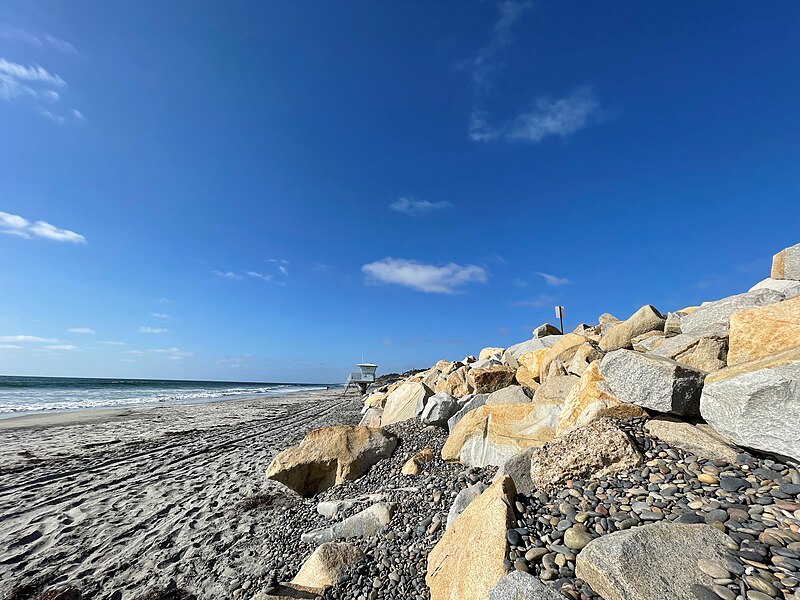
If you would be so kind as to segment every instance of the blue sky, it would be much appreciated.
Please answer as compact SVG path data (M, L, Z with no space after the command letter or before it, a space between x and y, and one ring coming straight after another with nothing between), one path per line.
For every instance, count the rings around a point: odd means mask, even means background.
M423 366L529 338L531 327L553 319L553 304L564 304L569 329L606 311L623 318L647 302L665 311L743 291L768 274L771 254L800 240L800 4L779 1L757 11L751 3L393 2L108 3L109 2L4 2L0 14L0 373L13 374L332 382L342 380L362 355L385 372Z

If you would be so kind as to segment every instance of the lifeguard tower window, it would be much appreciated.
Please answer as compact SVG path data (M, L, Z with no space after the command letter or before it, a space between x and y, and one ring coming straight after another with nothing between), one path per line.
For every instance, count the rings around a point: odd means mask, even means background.
M377 369L377 365L370 363L362 363L355 366L359 367L359 371L350 373L345 390L345 394L350 387L349 386L354 385L358 386L362 394L365 394L369 384L375 382L375 374Z

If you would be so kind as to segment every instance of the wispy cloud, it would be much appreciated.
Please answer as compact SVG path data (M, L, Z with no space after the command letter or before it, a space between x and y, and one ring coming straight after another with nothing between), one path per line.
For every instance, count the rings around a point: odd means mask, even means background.
M0 344L0 349L23 349L23 347L18 345L10 344Z
M431 212L446 209L452 207L452 203L445 201L432 202L423 200L422 201L414 200L406 197L402 197L388 206L391 210L405 214L412 217L421 217Z
M138 329L139 333L154 334L161 334L166 333L170 330L163 328L156 328L148 326L142 326Z
M161 297L157 299L156 302L164 304L168 304L172 303L172 300L168 298L164 297Z
M37 221L32 224L26 219L18 215L0 211L0 233L15 235L20 237L29 239L33 237L38 237L48 239L55 241L82 244L86 244L86 238L82 235L70 230L59 228L45 221Z
M278 268L281 273L285 276L288 276L289 274L288 270L285 266L281 265Z
M67 109L59 109L53 108L60 101L62 94L51 88L66 89L66 81L59 75L51 72L38 64L26 65L10 61L0 56L0 99L9 102L25 101L32 106L43 116L60 124L66 123L68 119L83 121L83 115L74 108ZM49 104L51 108L46 108L43 104Z
M270 274L264 274L259 272L253 271L248 271L247 274L249 277L260 279L269 282L273 282L274 276Z
M542 277L545 281L547 285L556 287L565 285L571 282L568 280L570 279L557 277L557 276L542 272L536 272L536 274Z
M56 344L52 345L48 345L44 347L49 350L66 351L79 351L80 349L78 346L70 344Z
M441 265L424 264L416 261L388 257L378 261L363 265L362 271L371 282L400 285L426 293L455 294L461 292L463 287L470 283L485 283L489 276L484 268L476 265L460 265L453 263Z
M7 26L0 26L0 38L12 41L22 42L33 46L40 47L50 46L62 52L70 54L76 54L77 50L74 46L65 40L45 33L35 33L19 28Z
M122 346L126 345L126 343L121 341L100 341L99 343L101 344L113 346Z
M156 319L164 321L171 321L172 317L168 314L164 313L150 313L150 316Z
M217 360L217 364L224 366L233 368L237 368L241 367L243 363L247 361L251 356L250 354L244 354L242 355L225 357Z
M529 1L518 1L508 0L500 3L498 7L500 14L492 29L492 36L489 42L479 50L471 62L471 81L478 88L491 88L493 73L503 66L499 58L499 53L513 42L512 30L515 23L534 5Z
M0 336L0 342L19 343L51 343L49 344L59 343L60 340L53 338L46 338L28 335L6 335L4 336Z
M214 270L213 272L217 277L221 279L234 280L242 280L243 278L242 276L234 272L230 271L224 271Z
M169 347L171 348L152 349L148 351L156 354L161 354L166 355L168 359L175 360L179 360L185 357L189 357L195 354L192 352L186 351L176 347Z
M541 308L547 306L554 305L557 301L557 297L552 295L544 294L540 294L535 297L528 300L517 301L512 304L516 307L527 308L531 307L534 308Z
M76 327L68 329L68 333L80 334L93 335L97 333L94 329L87 327Z
M65 81L60 76L51 73L39 65L27 66L21 64L8 61L4 58L0 58L0 74L4 75L19 81L38 82L60 87L65 85Z
M144 351L140 350L128 350L127 353L133 355L142 355L146 354Z

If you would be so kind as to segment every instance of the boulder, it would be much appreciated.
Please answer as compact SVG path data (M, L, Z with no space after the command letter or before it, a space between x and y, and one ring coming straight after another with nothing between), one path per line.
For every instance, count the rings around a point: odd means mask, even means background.
M552 335L541 338L535 338L509 347L507 350L511 352L514 357L518 359L521 355L538 350L550 347L559 341L564 336L558 335Z
M467 398L467 402L464 402L458 412L453 415L447 422L448 429L452 431L455 426L466 414L475 409L486 404L489 394L477 394Z
M453 523L474 499L478 497L488 486L480 481L460 491L454 499L448 514L445 528L449 530Z
M661 313L651 305L645 305L638 310L625 321L616 324L601 337L599 347L605 352L631 347L631 343L633 338L654 330L663 331L665 319Z
M541 357L540 361L539 378L540 384L546 381L550 365L555 361L561 361L562 363L569 364L582 344L586 342L586 338L580 335L571 333L564 336L544 353Z
M578 554L575 571L577 577L587 582L596 593L607 600L671 600L715 597L709 590L714 580L698 568L698 561L706 560L724 564L728 556L726 545L733 541L711 525L661 522L655 524L607 534L592 541ZM706 588L706 594L701 593L702 588Z
M730 317L734 312L776 303L782 300L783 296L777 292L767 289L762 289L753 292L749 292L732 296L713 302L705 303L688 314L684 315L681 320L681 332L696 338L701 337L716 337L723 338L728 336L729 322Z
M494 366L486 368L472 368L469 372L467 378L468 383L474 390L476 394L491 393L498 390L513 384L515 380L516 370L506 366Z
M471 364L470 367L472 369L481 369L488 368L496 366L504 365L500 357L493 356L488 358L480 359Z
M778 252L773 258L771 273L771 278L781 280L800 280L800 243Z
M384 392L374 392L367 397L364 402L365 407L372 408L381 408L382 410L387 394Z
M668 312L666 316L664 327L664 334L668 337L682 333L681 328L681 323L682 313L678 312Z
M564 596L554 590L541 582L538 578L525 572L515 570L505 575L491 590L489 594L489 600L563 600Z
M600 350L598 345L592 342L586 342L580 346L567 367L567 372L580 377L592 362L602 359L604 352Z
M559 414L564 402L574 385L578 383L579 377L572 375L562 375L548 378L545 382L536 389L533 397L533 401L537 406L546 405L558 405L558 410Z
M342 520L329 527L301 534L301 541L308 544L317 545L339 539L356 538L366 538L375 536L390 522L394 509L394 504L381 502L373 505L368 508Z
M507 404L485 405L470 411L453 427L442 449L442 458L447 461L458 461L467 466L501 465L509 458L526 448L540 446L553 438L555 424L551 421L544 421L534 402L525 404Z
M312 431L305 436L299 445L285 449L274 458L267 469L267 477L285 484L299 494L305 496L313 495L348 480L353 480L361 476L376 462L391 455L397 444L396 436L383 430L359 426L349 426L344 425L323 428Z
M662 416L651 419L645 424L645 428L653 435L661 440L690 454L710 460L722 461L732 464L736 463L736 455L740 451L721 435L708 425L702 423L697 425Z
M339 578L356 564L364 560L365 556L361 550L351 544L331 542L319 545L303 564L291 583L308 588L315 588L322 592L326 587L336 584Z
M517 359L513 354L513 353L508 350L506 350L503 355L501 359L501 363L514 369L518 369L520 365Z
M402 466L401 471L402 475L414 476L419 475L422 469L423 465L433 460L433 452L431 448L424 448L415 454Z
M763 289L771 290L781 294L787 299L800 295L800 281L784 279L777 279L767 278L754 285L749 291L751 292Z
M445 378L440 378L435 389L437 393L444 392L458 398L465 396L470 393L472 388L467 381L468 366L461 366L452 372Z
M425 402L433 393L429 387L422 383L406 383L401 385L387 396L381 421L381 425L384 426L394 423L404 421L415 417L419 414L417 411L424 407Z
M534 374L534 378L536 382L539 382L539 376L541 369L542 361L549 349L547 348L544 348L523 354L518 357L518 361L522 367L525 367L529 372Z
M508 459L497 471L495 478L506 476L511 477L514 482L517 492L524 495L529 496L533 495L535 489L531 477L531 457L536 448L527 448Z
M515 379L518 384L531 390L535 391L539 387L538 378L538 370L534 372L530 370L524 365L520 365L516 372Z
M794 348L800 347L800 296L782 302L733 313L730 318L728 365L736 365Z
M511 385L509 386L494 392L489 395L486 401L486 404L502 404L529 403L531 402L531 398L523 387L519 385Z
M663 357L642 354L629 350L620 349L609 353L600 361L600 373L607 383L612 394L621 401L657 411L687 416L695 416L699 414L699 401L703 386L704 373Z
M544 323L533 330L532 334L533 338L542 338L547 336L556 335L562 335L560 329L549 323Z
M707 376L700 403L700 412L709 425L736 444L800 460L800 347L723 369Z
M557 421L556 432L559 436L577 427L587 424L595 419L606 418L624 418L646 416L646 412L638 406L622 402L614 396L600 372L600 361L593 361L581 376L579 382L573 386L567 395Z
M631 347L638 352L647 352L659 346L667 338L661 330L656 330L634 337L631 341Z
M427 574L425 581L429 588L431 600L485 600L491 590L506 573L505 560L508 549L505 531L515 523L514 509L515 491L512 480L506 477L497 481L476 498L450 526L428 556Z
M726 338L708 337L697 337L687 334L679 334L664 340L660 345L651 350L650 354L667 358L701 371L708 372L716 371L726 366L728 350L728 343Z
M434 395L429 398L420 418L423 424L443 427L447 427L447 422L461 407L459 401L451 395L444 392L441 392Z
M504 348L496 347L488 347L482 349L479 354L478 358L479 362L481 360L493 358L500 359L504 352Z
M451 367L452 363L449 361L444 359L437 361L433 368L437 370L439 373L443 373Z
M381 421L383 410L380 408L368 408L364 413L360 422L359 421L359 425L372 428L379 428L381 425Z
M598 318L598 323L601 325L613 325L622 321L612 314L607 312L601 314Z
M599 419L556 438L543 446L534 450L531 456L531 479L535 488L546 491L563 484L568 480L578 478L585 479L602 477L641 465L642 455L628 435L609 419Z

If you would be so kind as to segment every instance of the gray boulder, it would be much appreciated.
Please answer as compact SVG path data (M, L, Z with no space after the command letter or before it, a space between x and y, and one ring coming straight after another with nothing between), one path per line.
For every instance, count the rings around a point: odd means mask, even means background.
M562 333L560 329L549 323L544 323L533 330L532 334L534 338L542 338L548 336L557 335L561 335Z
M771 275L772 279L795 280L800 280L800 243L790 247L774 255L772 264Z
M666 358L644 354L622 349L606 354L600 364L600 372L614 395L621 401L657 411L695 417L699 413L700 396L703 388L704 373Z
M490 590L489 596L489 600L563 600L564 596L544 584L536 577L521 571L512 571L499 580L495 587Z
M317 545L339 539L356 538L365 538L375 536L390 522L394 509L394 504L381 502L376 504L329 527L301 534L301 542Z
M728 346L728 338L708 337L698 337L682 333L666 339L656 347L650 350L650 354L667 358L701 371L710 372L718 370L726 366Z
M800 347L784 352L723 369L709 375L700 400L700 411L704 419L717 431L739 445L800 460Z
M728 337L730 315L734 312L775 303L784 299L783 295L770 289L760 289L753 291L728 297L717 301L705 303L690 313L685 315L681 319L681 333L695 337Z
M731 464L735 463L739 449L734 446L726 439L712 428L704 424L695 425L667 417L658 417L647 421L645 428L653 435L665 442L690 454L711 460L720 460Z
M512 385L489 394L485 404L506 404L527 403L531 403L531 397L526 393L526 389L519 385Z
M664 334L667 336L677 335L681 333L681 320L684 313L678 312L668 312L665 320L664 329Z
M657 309L650 305L645 305L638 310L625 321L616 324L602 336L599 343L600 349L606 352L631 347L632 340L636 337L654 330L663 331L665 319Z
M477 394L469 397L468 401L462 404L461 408L453 416L448 419L447 424L449 430L452 431L456 425L468 412L486 404L489 394Z
M448 513L445 529L449 529L452 524L474 499L478 497L488 486L481 482L477 482L459 492L454 500Z
M754 285L749 291L751 292L766 289L774 291L783 295L787 299L800 295L800 281L797 281L789 279L777 279L767 278Z
M588 583L594 591L607 600L671 600L715 597L710 591L713 579L698 568L698 561L703 560L723 564L728 557L726 545L734 542L711 525L667 523L662 522L646 526L607 534L592 541L577 555L575 575ZM708 591L703 595L702 588Z
M420 418L423 424L444 427L447 425L447 421L462 407L459 401L451 395L445 392L439 392L429 398Z
M511 346L506 350L509 352L517 359L524 354L545 348L551 347L563 337L562 335L550 335L540 338L536 338Z
M529 496L533 494L534 490L534 485L531 476L531 458L535 448L528 448L507 459L503 465L499 467L494 479L501 478L506 475L512 478L518 493Z

